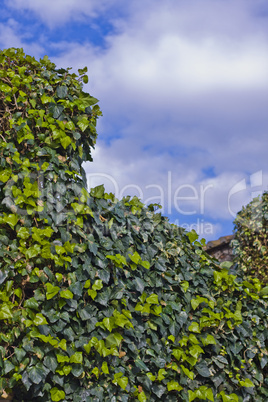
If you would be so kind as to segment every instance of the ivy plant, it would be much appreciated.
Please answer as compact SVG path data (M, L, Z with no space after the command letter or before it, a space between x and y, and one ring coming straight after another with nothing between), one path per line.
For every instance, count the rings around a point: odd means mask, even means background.
M121 402L134 401L265 401L268 397L267 367L268 353L267 290L258 279L244 281L242 270L227 263L220 266L204 252L204 242L193 232L188 233L171 223L151 206L147 207L136 197L118 200L101 186L88 190L82 163L91 159L91 150L96 140L96 121L101 114L95 98L83 91L83 83L87 82L86 69L78 70L78 75L71 73L70 69L59 69L46 57L39 61L24 54L23 50L11 48L0 52L0 264L0 393L13 393L13 401L94 401Z
M255 198L238 213L234 222L235 225L234 230L235 238L232 243L236 260L244 272L246 276L256 277L268 285L268 205L268 192L264 192L261 196Z

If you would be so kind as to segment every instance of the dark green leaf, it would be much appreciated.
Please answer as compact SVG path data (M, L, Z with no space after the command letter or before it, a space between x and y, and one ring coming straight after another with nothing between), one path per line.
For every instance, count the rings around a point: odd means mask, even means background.
M65 86L58 86L56 92L58 97L60 98L64 98L66 97L68 92L68 88Z

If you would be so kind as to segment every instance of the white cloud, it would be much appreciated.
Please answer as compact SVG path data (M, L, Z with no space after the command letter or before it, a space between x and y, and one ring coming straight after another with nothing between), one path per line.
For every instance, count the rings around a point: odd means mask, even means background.
M22 42L20 38L16 33L16 22L13 20L9 20L6 24L0 23L0 45L3 50L3 48L16 47L22 47Z
M19 48L23 48L26 53L33 55L37 57L41 57L42 53L44 52L44 48L39 44L34 42L34 43L29 42L26 40L30 37L27 32L21 33L21 29L20 25L17 21L13 19L9 19L6 23L0 23L0 49L4 49L12 47Z
M115 6L118 7L124 3L120 0L37 0L14 0L11 2L5 1L7 7L13 8L18 10L31 11L35 13L49 28L54 29L72 20L76 20L85 22L87 19L94 18Z

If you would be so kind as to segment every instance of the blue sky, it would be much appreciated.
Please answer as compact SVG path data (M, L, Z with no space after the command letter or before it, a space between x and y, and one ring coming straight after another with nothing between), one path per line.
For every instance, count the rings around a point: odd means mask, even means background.
M90 187L104 183L107 191L113 191L119 199L125 195L136 195L146 203L161 203L163 212L171 221L188 229L196 229L202 237L210 240L232 233L235 214L257 194L268 189L267 147L268 143L268 7L267 0L99 0L2 0L0 19L0 48L23 47L26 52L38 58L46 55L60 67L71 67L75 70L88 66L89 83L84 88L99 100L103 115L98 124L99 137L93 154L94 162L85 165Z

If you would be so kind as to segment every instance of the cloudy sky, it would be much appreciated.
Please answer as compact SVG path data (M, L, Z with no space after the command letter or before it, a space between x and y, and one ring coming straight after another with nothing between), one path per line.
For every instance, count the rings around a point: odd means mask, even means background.
M104 183L107 191L113 191L119 199L125 195L136 195L146 203L160 203L164 214L173 222L189 230L193 228L209 241L232 233L235 214L256 195L268 189L267 145L268 137L268 0L37 0L1 0L0 27L0 48L23 47L26 53L39 58L47 55L58 67L89 68L89 82L84 89L99 99L103 115L98 124L99 137L93 156L95 161L85 165L90 187Z

